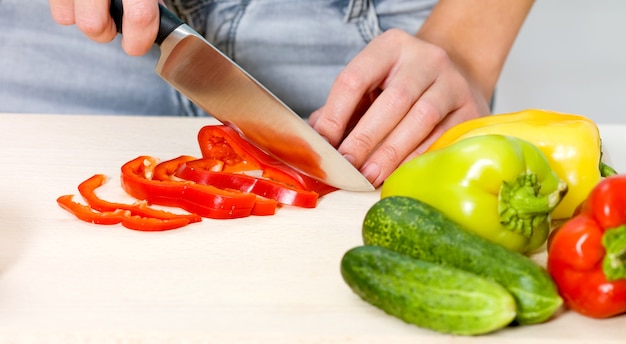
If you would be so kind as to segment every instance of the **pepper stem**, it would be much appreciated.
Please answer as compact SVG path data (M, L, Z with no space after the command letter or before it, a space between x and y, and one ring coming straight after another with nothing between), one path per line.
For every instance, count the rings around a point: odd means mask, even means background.
M620 279L626 279L626 225L623 225L616 228L606 229L606 230L602 238L602 243L606 251L603 261L603 272L608 281L614 281Z
M604 177L612 176L613 175L617 174L617 171L609 165L603 162L600 162L599 167L601 176Z
M599 168L601 176L603 177L607 177L613 175L618 174L618 173L614 168L607 164L602 161L602 159L603 153L601 148L600 157Z
M551 213L558 204L567 191L567 183L560 181L558 187L555 191L545 195L539 195L541 186L535 173L522 173L515 181L511 182L504 181L500 189L499 196L499 206L500 222L506 228L527 238L532 236L536 228L549 221Z

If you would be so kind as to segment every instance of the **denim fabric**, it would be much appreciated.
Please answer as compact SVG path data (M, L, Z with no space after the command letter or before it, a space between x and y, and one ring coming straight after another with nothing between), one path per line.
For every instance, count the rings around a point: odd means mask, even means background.
M312 111L324 104L329 89L339 71L374 37L384 30L396 27L415 33L437 0L169 0L167 5L221 50L231 57L303 117L307 117ZM0 0L0 112L136 114L141 115L203 115L202 111L176 92L153 72L159 49L154 49L144 57L129 57L121 50L119 38L110 44L98 44L89 40L75 27L62 27L51 20L47 0Z
M415 34L437 0L169 0L169 6L189 24L245 69L304 118L324 103L332 83L343 67L377 35L393 26Z
M179 115L193 113L182 107L177 94L154 71L158 49L142 57L127 56L120 48L119 39L110 44L102 45L89 40L74 26L64 27L57 24L52 20L47 0L0 0L0 112L32 113L105 114Z

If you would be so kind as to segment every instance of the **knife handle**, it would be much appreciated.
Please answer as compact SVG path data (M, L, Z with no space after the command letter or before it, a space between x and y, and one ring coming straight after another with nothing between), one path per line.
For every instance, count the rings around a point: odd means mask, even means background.
M159 28L155 42L159 46L175 29L184 24L183 21L161 4L159 4L160 20ZM110 14L117 28L117 32L121 34L122 32L122 25L123 9L122 0L111 0L110 9Z

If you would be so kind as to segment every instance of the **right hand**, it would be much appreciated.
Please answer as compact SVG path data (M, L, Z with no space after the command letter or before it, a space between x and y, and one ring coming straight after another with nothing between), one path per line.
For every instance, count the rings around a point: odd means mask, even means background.
M110 0L49 0L51 15L56 22L62 25L75 25L88 37L97 42L104 43L112 41L117 36L117 29L109 13ZM157 34L159 25L159 13L158 6L159 0L123 0L124 9L122 47L128 55L143 55L151 49Z

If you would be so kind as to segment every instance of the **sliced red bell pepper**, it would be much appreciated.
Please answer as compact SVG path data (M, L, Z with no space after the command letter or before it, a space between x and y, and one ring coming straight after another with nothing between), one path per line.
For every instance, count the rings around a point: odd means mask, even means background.
M157 181L172 181L172 177L176 172L179 167L186 162L190 161L197 160L197 158L192 156L185 155L180 156L166 161L159 162L153 169L151 179Z
M157 164L154 169L153 174L153 179L163 181L173 181L178 176L175 176L176 171L187 162L198 160L191 156L184 155ZM251 215L263 216L275 214L277 202L273 200L261 197L257 197L251 212ZM206 162L208 167L212 170L220 170L223 166L223 161L217 160L207 160ZM211 185L211 186L230 191L234 191L238 188L216 185ZM244 190L238 190L242 192L248 192Z
M593 189L583 204L579 213L565 223L553 233L548 249L548 269L568 307L573 310L589 317L604 318L626 313L626 175L614 175L604 179Z
M273 180L255 177L240 173L222 172L216 172L212 170L215 165L215 160L211 159L200 159L184 162L174 174L179 178L201 184L214 186L224 189L233 189L245 192L250 192L265 198L272 199L283 204L308 208L312 208L316 207L319 195L315 192L296 188Z
M208 159L220 160L224 162L223 172L237 172L257 170L263 170L263 177L281 182L294 187L316 192L321 196L329 193L337 189L296 170L274 158L257 147L243 137L235 130L225 125L212 125L201 128L198 135L198 140L203 158ZM298 150L298 144L294 142L294 146L287 147L291 150Z
M73 201L72 196L62 196L57 200L60 205L83 220L95 223L108 224L120 223L129 228L141 230L164 230L199 221L204 217L224 219L244 217L250 215L273 215L279 203L311 208L316 206L318 196L337 190L290 167L267 154L248 141L231 128L224 125L202 127L197 137L204 158L200 160L186 155L160 163L151 156L140 156L124 164L121 169L121 182L124 190L139 201L132 204L110 202L98 197L95 190L106 182L106 176L97 174L79 184L79 191L88 205L84 205ZM148 204L155 204L182 208L192 214L177 214L152 208ZM197 161L181 171L188 180L177 180L176 172L187 163ZM294 153L303 157L303 166L317 163L305 154ZM240 172L260 171L263 178L257 178ZM296 143L290 150L299 150Z
M176 229L185 226L190 223L188 219L182 218L160 219L159 218L145 217L133 215L128 212L127 211L127 215L122 218L122 225L129 229L141 231L162 231Z
M148 156L140 156L122 165L121 173L122 188L130 195L141 200L145 200L149 203L181 208L204 217L225 219L243 217L251 215L256 199L256 195L250 193L234 192L206 185L202 185L190 182L172 181L161 181L152 179L157 162L155 158Z
M272 199L264 198L258 195L252 211L252 215L261 216L265 216L274 215L278 206L278 202Z
M112 211L99 212L87 205L81 204L73 200L73 195L65 195L57 198L57 203L64 209L68 211L81 220L95 224L106 225L121 224L125 227L130 229L144 231L160 231L176 229L185 226L191 222L188 218L182 217L167 219L162 219L132 215L131 210L120 209L116 209Z
M121 223L121 218L123 214L124 210L117 210L105 212L100 212L96 211L88 205L82 204L74 201L73 199L74 195L63 195L56 199L60 207L68 211L81 220L87 222L104 225L112 225Z
M121 209L130 211L132 215L138 216L144 218L168 219L187 218L190 223L199 222L203 218L196 214L178 214L149 207L146 201L138 201L133 204L127 204L107 201L102 199L96 195L95 190L106 182L106 176L102 174L96 174L79 184L78 189L80 194L90 207L101 212L109 212Z

